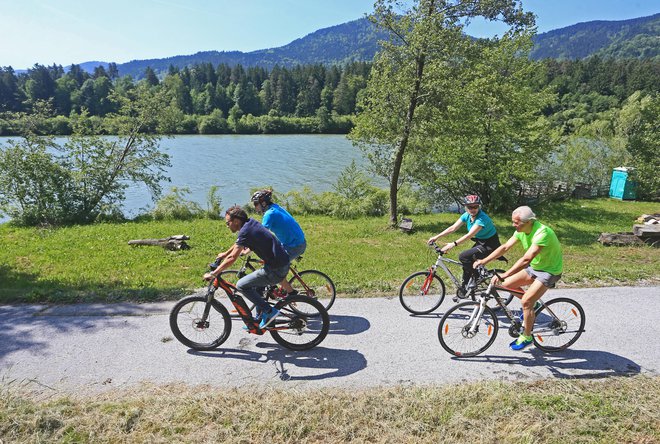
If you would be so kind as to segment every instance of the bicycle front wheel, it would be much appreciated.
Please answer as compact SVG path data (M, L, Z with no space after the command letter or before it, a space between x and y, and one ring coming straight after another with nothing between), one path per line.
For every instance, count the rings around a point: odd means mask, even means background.
M444 299L445 293L445 286L443 281L435 274L431 275L429 271L421 271L412 274L404 280L399 290L399 297L401 305L409 312L415 314L425 314L430 313L440 306Z
M288 297L279 308L280 313L268 328L271 335L276 342L289 349L297 351L310 349L321 343L328 334L330 322L327 311L320 302L312 298L301 295Z
M183 344L193 349L202 351L215 349L227 340L231 331L231 318L226 308L215 299L211 301L211 306L205 318L204 313L208 299L204 296L189 296L178 301L172 309L169 318L170 327L175 337Z
M542 307L537 310L532 334L534 339L534 345L543 351L548 352L560 351L569 347L576 342L584 330L585 320L585 316L584 311L578 303L568 298L556 298L545 303Z
M300 280L295 275L289 279L289 283L294 290L298 291L298 294L310 297L319 301L327 311L334 303L336 296L336 289L334 284L330 278L325 274L319 271L310 269L299 272Z
M442 318L438 328L438 338L443 348L449 353L458 357L470 357L478 355L491 346L497 335L498 329L498 320L493 310L486 305L481 316L477 318L480 307L480 302L467 301L456 305L448 310Z

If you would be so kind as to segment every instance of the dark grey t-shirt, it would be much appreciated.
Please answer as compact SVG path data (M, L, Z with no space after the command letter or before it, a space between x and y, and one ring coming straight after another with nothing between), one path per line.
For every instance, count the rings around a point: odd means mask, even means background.
M257 220L250 218L242 227L238 233L236 244L240 246L249 248L257 254L260 258L264 260L266 265L274 268L287 266L290 261L288 254L279 240Z

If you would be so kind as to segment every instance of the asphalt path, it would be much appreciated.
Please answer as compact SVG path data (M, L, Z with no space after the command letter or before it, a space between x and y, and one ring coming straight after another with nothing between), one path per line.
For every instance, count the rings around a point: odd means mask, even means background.
M547 354L531 346L519 353L509 350L510 337L502 327L495 342L484 354L471 358L456 359L444 351L436 336L441 313L453 304L448 297L434 314L412 317L399 303L398 298L338 299L330 311L331 321L330 333L320 345L310 351L293 352L281 347L268 335L252 335L241 330L241 320L235 320L230 338L217 350L202 353L191 350L174 339L168 325L168 313L174 302L146 304L95 304L60 306L32 305L0 306L0 384L49 392L72 393L91 393L113 389L130 389L144 382L157 384L184 383L191 385L206 384L223 387L251 387L263 385L279 388L310 389L328 387L351 389L396 385L448 384L480 380L510 380L550 378L604 378L612 375L660 374L660 287L612 287L608 288L551 290L544 299L562 296L573 298L583 306L586 314L585 332L571 348L563 352Z

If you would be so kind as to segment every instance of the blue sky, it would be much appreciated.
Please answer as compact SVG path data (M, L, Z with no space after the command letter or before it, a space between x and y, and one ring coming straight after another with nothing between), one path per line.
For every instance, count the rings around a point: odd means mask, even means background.
M90 61L125 62L136 59L160 58L209 50L232 50L249 51L281 46L317 30L359 18L372 10L374 0L91 0L0 0L0 28L2 35L0 46L0 66L11 66L15 69L25 69L37 63L65 65ZM619 20L649 15L660 12L660 0L522 0L525 8L536 13L539 33L591 20ZM480 36L502 30L476 22L468 31L471 35Z

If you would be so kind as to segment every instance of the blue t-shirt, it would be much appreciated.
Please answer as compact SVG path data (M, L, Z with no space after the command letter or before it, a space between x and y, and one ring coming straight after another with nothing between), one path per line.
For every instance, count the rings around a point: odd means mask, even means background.
M250 248L258 256L265 261L265 265L276 268L286 266L290 263L289 256L281 243L274 235L255 219L250 218L240 229L237 236L236 244L240 246Z
M299 246L305 242L305 236L300 226L292 216L283 208L278 205L273 203L264 214L262 220L262 224L267 228L273 232L282 243L286 249Z
M488 215L480 209L476 215L474 221L471 220L470 214L466 212L461 215L460 220L467 225L468 233L475 224L483 228L475 235L475 238L480 239L487 239L497 234L496 229L492 221Z

